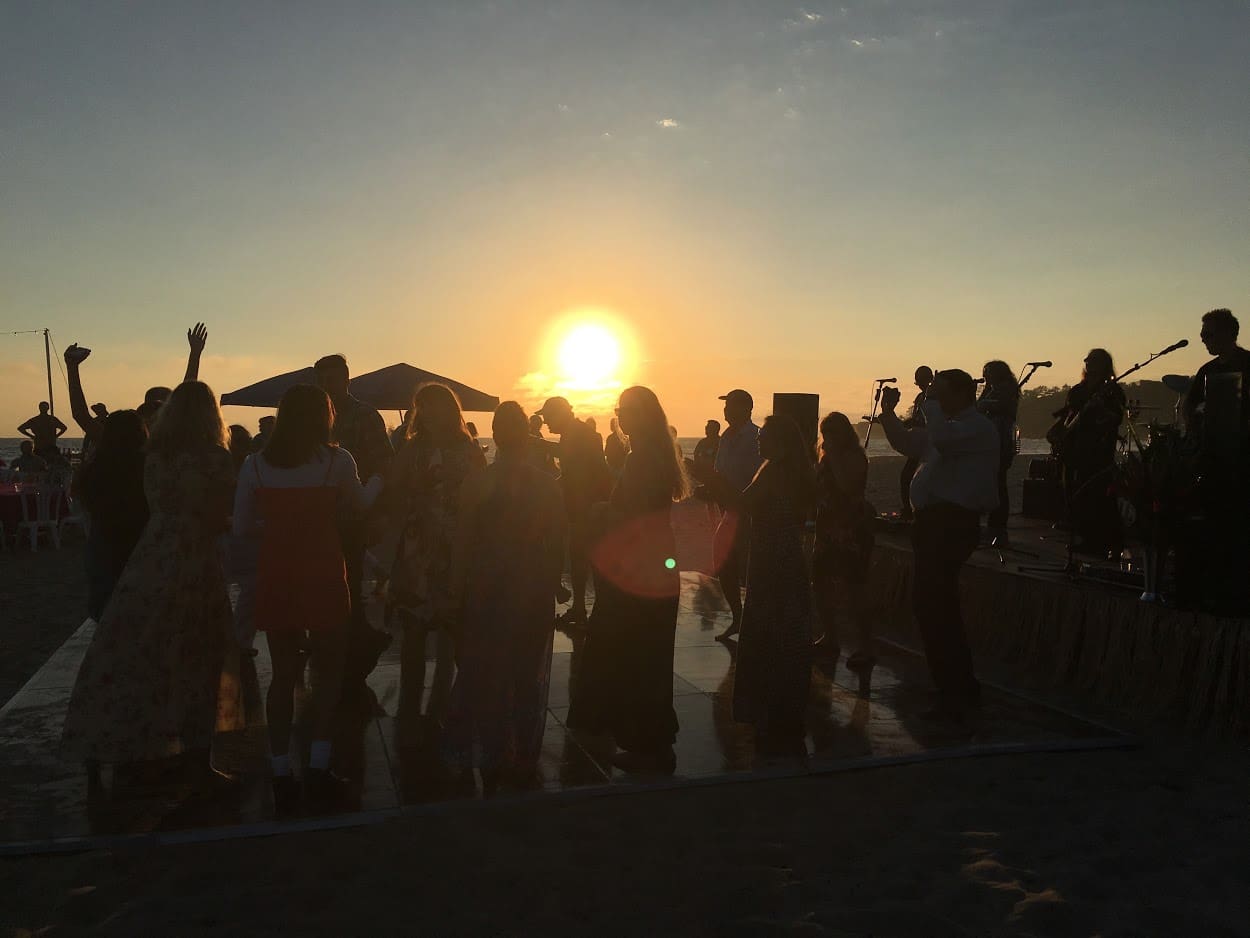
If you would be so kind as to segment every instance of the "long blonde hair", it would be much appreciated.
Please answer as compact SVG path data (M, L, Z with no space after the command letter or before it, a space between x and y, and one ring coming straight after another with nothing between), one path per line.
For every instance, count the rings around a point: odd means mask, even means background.
M209 386L199 381L181 383L158 410L148 443L148 451L168 456L173 456L183 453L195 453L214 448L227 449L227 431L215 394Z
M670 431L667 417L655 393L649 388L642 386L634 386L623 391L620 397L620 409L637 408L637 428L628 436L633 453L645 452L649 448L653 448L659 461L664 467L666 476L665 483L669 488L672 500L677 503L690 495L690 486L683 462Z

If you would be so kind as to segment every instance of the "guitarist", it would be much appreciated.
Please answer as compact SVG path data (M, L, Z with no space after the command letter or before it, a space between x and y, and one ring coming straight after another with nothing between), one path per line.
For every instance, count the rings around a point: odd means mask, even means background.
M1095 348L1088 353L1081 381L1070 389L1063 408L1054 415L1058 419L1046 436L1062 466L1064 488L1070 523L1079 540L1077 547L1081 552L1104 556L1109 552L1117 554L1122 546L1121 522L1114 496L1110 493L1119 428L1124 419L1127 403L1123 390L1114 380L1115 370L1111 354L1104 349Z

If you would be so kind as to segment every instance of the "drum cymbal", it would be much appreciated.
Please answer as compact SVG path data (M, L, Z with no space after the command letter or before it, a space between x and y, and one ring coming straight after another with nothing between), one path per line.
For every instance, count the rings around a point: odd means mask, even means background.
M1167 374L1162 377L1162 383L1169 389L1178 394L1186 394L1192 384L1192 377L1188 376L1173 374Z

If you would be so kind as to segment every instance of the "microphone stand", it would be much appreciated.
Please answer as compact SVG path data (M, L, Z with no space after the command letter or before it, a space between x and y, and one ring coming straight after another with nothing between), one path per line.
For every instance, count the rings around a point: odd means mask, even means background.
M896 379L875 379L876 386L873 395L873 401L870 414L865 417L868 422L868 426L863 444L866 452L868 447L876 417L882 390L885 384L891 383Z

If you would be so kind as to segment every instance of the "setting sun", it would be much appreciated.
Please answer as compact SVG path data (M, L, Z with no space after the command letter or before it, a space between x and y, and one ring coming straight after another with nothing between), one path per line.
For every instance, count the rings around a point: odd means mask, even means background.
M582 323L571 328L559 341L557 356L561 379L574 389L597 389L613 382L621 365L622 351L620 340L606 326L596 323Z

